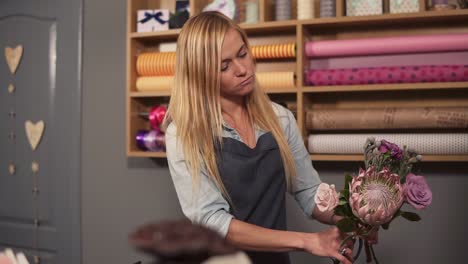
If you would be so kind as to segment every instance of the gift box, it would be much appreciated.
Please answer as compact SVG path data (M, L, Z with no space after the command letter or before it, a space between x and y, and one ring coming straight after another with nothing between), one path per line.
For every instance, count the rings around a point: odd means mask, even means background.
M169 30L169 10L165 9L161 9L151 10L147 9L145 10L138 10L137 15L137 32L148 32L164 30Z
M409 13L418 12L420 11L419 0L390 0L390 13Z
M383 1L381 0L346 0L346 12L347 16L360 16L375 15L379 15L383 13Z

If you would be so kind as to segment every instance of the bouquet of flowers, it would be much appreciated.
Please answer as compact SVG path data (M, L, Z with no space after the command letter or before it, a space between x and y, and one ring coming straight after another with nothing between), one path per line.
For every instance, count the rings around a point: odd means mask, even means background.
M364 244L368 264L374 260L378 264L372 245L368 240L370 234L376 234L380 226L384 229L388 229L391 222L399 216L411 221L420 221L419 215L413 212L403 211L402 206L406 203L418 210L424 209L432 203L432 193L423 176L413 174L413 165L422 160L422 156L405 146L401 148L396 144L383 140L377 140L368 137L364 146L364 154L365 168L360 170L358 175L346 175L344 189L337 193L334 186L323 183L319 186L315 199L316 204L320 211L329 211L333 210L335 214L343 217L336 225L342 232L348 234L341 244L342 246L350 239L359 238L359 246L355 259L357 259Z

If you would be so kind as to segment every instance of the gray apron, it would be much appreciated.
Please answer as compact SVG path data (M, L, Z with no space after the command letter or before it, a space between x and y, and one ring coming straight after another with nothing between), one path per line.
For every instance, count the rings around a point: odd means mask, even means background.
M223 146L221 152L218 153L218 166L222 180L232 201L230 212L236 219L267 228L279 230L286 230L286 213L285 202L286 184L283 164L277 143L271 133L266 133L259 137L256 147L252 149L242 142L231 138L223 138ZM254 264L286 264L290 263L289 257L288 253L262 252L258 252L248 251L247 253Z

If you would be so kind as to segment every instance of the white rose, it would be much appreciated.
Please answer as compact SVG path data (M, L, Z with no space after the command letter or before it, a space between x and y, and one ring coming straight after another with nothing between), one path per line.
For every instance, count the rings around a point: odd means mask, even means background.
M338 205L339 199L338 193L336 192L335 187L333 184L330 185L326 183L321 183L318 188L314 200L318 208L321 212L327 211L331 211L332 210Z

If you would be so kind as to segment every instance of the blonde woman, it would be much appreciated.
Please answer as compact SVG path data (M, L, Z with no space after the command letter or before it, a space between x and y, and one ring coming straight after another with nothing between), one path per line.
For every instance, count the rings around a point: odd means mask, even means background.
M315 208L314 195L321 181L311 162L295 120L290 111L270 101L267 96L255 83L255 62L250 52L246 33L230 19L217 12L205 12L191 18L183 27L178 38L175 81L168 110L166 136L167 157L170 171L183 212L191 220L214 229L234 245L246 251L254 263L289 263L288 251L301 250L315 255L333 257L344 263L350 263L352 252L351 248L339 249L342 239L336 227L317 233L286 232L285 192L294 196L306 214L324 223L334 224L336 220L330 213L321 213Z

